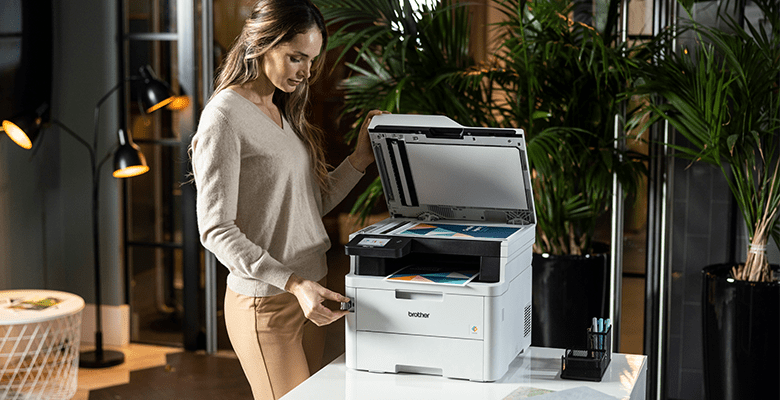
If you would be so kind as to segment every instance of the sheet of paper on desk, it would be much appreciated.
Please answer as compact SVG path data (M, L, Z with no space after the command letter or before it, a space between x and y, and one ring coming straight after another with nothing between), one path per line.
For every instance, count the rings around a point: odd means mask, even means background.
M529 387L520 387L508 395L502 400L514 400L535 397L549 393L555 392L551 390Z
M504 400L514 400L532 397L535 400L616 400L617 398L608 395L591 388L583 386L573 388L559 391L550 391L541 389L522 387L509 394Z

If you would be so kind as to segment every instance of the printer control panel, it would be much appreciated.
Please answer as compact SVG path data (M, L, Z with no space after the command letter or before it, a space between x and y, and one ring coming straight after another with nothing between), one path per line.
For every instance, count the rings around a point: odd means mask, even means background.
M367 237L360 240L357 244L358 246L377 247L383 247L389 243L393 239L387 238L377 238Z
M392 237L377 235L359 235L350 241L347 247L347 254L351 255L376 257L383 258L400 258L408 255L411 249L412 238L406 237Z

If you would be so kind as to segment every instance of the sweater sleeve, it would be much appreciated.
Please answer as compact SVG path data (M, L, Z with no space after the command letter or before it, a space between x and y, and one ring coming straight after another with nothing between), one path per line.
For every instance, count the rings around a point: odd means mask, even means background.
M331 187L329 193L323 193L322 204L322 216L324 216L339 204L355 186L365 173L359 171L354 168L346 157L338 167L329 173L331 183Z
M241 164L241 150L240 139L231 130L226 118L216 110L212 110L212 114L203 116L192 144L192 155L193 171L197 190L196 205L198 227L202 244L216 256L233 274L246 279L256 279L284 290L286 283L293 271L275 259L264 249L249 240L236 224L239 189L239 180Z

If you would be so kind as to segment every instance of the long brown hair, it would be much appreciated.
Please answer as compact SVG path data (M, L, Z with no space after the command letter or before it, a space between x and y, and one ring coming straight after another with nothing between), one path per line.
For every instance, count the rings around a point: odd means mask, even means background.
M229 86L241 85L259 78L262 73L262 60L265 53L276 45L289 42L297 35L316 27L322 35L322 45L321 54L315 59L311 71L311 78L305 80L290 94L277 89L273 96L273 101L299 138L306 144L310 154L315 175L321 189L326 192L329 188L328 172L323 143L323 131L308 122L306 114L310 84L318 78L324 63L328 35L323 16L317 7L309 0L259 0L255 5L240 34L228 52L218 71L213 96Z

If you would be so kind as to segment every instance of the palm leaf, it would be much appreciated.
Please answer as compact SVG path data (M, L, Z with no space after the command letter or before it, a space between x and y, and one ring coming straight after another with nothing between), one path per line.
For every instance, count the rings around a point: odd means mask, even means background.
M660 119L667 121L686 139L685 143L670 145L678 154L695 162L703 161L717 166L721 169L746 223L751 240L765 241L768 236L777 237L780 232L776 211L780 203L780 174L778 170L778 155L780 124L780 96L777 91L780 73L780 20L777 16L777 3L770 0L755 1L763 11L776 13L767 17L768 25L743 28L730 17L726 16L724 21L731 32L695 25L689 27L697 37L699 45L685 52L676 52L643 68L643 84L638 86L636 93L655 97L664 102L653 104L637 112L634 121L650 113L653 121ZM756 262L763 265L753 265L750 258L744 268L767 269L766 260Z

